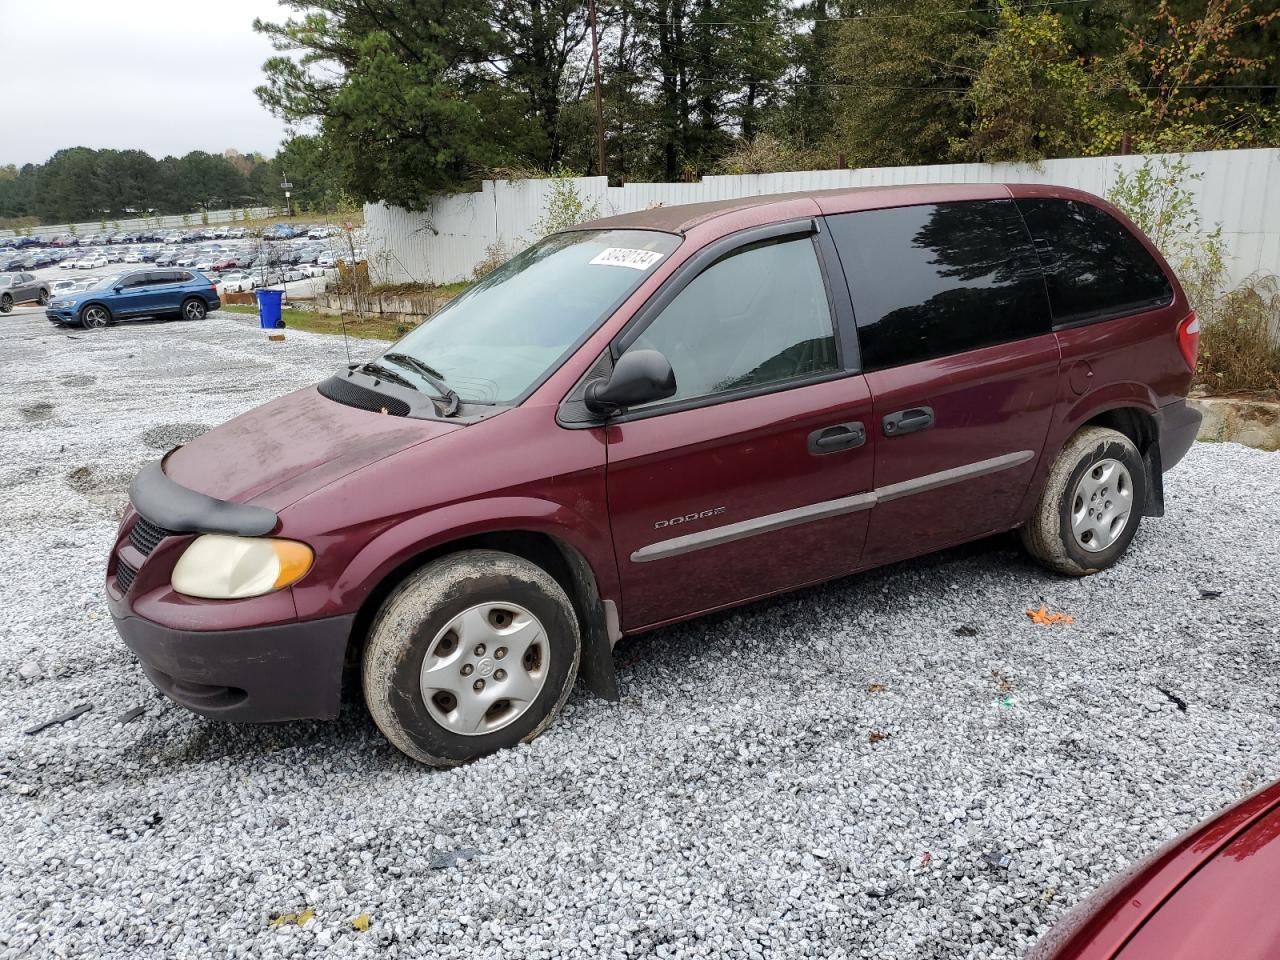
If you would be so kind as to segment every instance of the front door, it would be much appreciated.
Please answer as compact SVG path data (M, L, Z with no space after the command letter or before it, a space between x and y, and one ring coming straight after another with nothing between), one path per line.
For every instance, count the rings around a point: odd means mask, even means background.
M136 272L125 276L122 280L120 292L113 298L112 307L113 314L119 317L128 316L135 316L148 313L154 293L153 284L153 275L147 272Z
M656 349L670 359L678 387L675 397L629 411L606 428L609 508L622 586L623 628L633 630L853 571L858 564L866 529L872 473L872 444L867 432L872 401L864 378L853 372L833 326L832 307L810 223L803 230L754 242L745 237L695 275L658 313L642 317L623 337L624 347Z
M836 215L827 218L852 294L863 363L875 406L869 427L876 434L874 483L877 504L871 514L864 564L871 566L917 555L1011 527L1041 455L1058 392L1059 348L1051 330L1044 284L1029 233L1012 200L983 200L912 206Z

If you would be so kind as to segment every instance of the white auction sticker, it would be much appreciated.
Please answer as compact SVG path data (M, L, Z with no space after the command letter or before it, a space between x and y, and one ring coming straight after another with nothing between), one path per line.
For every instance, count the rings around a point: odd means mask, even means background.
M663 258L663 254L659 252L632 248L611 248L604 250L589 262L593 265L607 265L627 267L643 271L648 269Z

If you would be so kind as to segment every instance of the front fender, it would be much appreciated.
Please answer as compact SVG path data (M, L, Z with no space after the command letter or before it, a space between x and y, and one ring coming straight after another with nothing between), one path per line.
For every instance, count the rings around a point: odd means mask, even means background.
M308 577L294 589L300 618L307 619L354 612L387 577L416 558L455 541L485 533L524 531L545 534L577 550L588 563L596 579L601 598L618 601L617 571L607 527L599 528L580 513L563 504L541 498L521 496L495 496L459 502L422 512L387 524L339 569L315 578ZM303 586L314 579L315 587Z

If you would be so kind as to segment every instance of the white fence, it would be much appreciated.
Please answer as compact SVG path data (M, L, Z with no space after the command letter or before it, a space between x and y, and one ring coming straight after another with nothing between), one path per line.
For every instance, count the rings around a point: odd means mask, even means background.
M376 270L388 280L445 283L469 279L478 264L499 245L506 257L533 242L553 183L548 180L504 181L483 181L481 192L441 197L426 212L413 212L378 204L364 206L369 254ZM1143 163L1144 156L1054 159L1038 167L1025 164L960 164L706 177L698 183L635 183L614 189L600 176L573 180L578 195L606 216L652 207L765 194L848 187L953 182L1029 182L1071 186L1105 197L1119 170L1133 171ZM1280 148L1194 153L1183 155L1191 172L1204 178L1188 182L1206 226L1221 225L1230 260L1229 273L1236 282L1256 272L1280 272Z
M185 227L197 229L203 226L239 222L245 219L261 219L273 216L273 207L254 207L224 210L211 210L206 214L199 212L182 215L173 215L126 219L98 220L74 224L42 225L31 228L30 232L32 236L51 239L62 234L74 231L79 237L104 232L111 234L142 229L167 229ZM12 230L0 230L0 237L10 237L22 235L24 231Z

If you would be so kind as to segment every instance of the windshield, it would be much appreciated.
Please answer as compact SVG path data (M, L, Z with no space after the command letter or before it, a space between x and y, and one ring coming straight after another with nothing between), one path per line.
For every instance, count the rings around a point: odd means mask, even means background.
M85 290L90 290L103 289L113 287L123 279L123 274L100 279L86 287Z
M547 237L483 278L391 348L384 358L433 391L413 365L395 361L395 354L406 355L432 367L464 401L492 404L511 403L537 382L589 333L679 245L679 237L659 232L631 230L572 231Z

